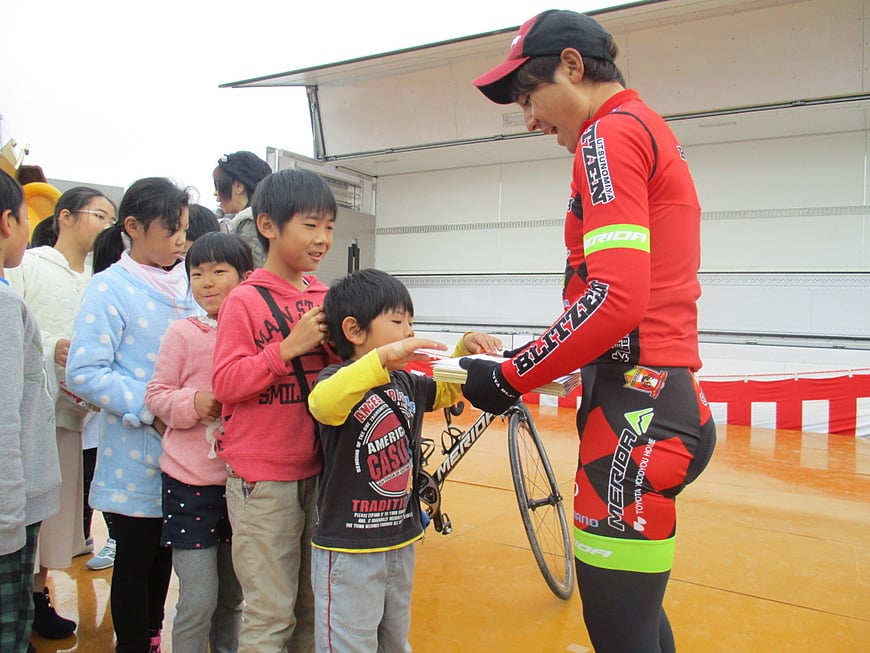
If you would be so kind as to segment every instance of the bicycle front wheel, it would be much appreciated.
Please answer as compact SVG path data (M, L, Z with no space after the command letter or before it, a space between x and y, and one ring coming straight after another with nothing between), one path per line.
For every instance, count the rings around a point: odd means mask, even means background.
M513 482L524 527L537 564L548 585L555 595L564 600L571 597L574 581L574 568L572 544L564 511L562 497L546 452L528 409L521 403L509 410L509 429L508 438L510 462Z

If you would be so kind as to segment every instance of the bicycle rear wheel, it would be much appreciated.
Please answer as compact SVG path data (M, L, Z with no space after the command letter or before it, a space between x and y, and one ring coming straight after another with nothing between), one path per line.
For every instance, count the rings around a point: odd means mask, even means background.
M528 409L520 402L509 411L509 430L508 437L511 471L522 521L537 564L548 585L555 595L565 600L571 597L574 583L574 566L572 545L561 494L544 447Z

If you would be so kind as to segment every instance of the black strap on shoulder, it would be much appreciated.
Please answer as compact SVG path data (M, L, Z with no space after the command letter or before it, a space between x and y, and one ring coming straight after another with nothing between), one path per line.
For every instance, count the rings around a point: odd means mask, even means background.
M409 440L409 444L414 445L413 438L413 433L407 420L404 413L395 401L381 388L376 388L373 391L380 396L392 411L395 413Z
M654 162L648 178L648 181L652 179L656 172L658 160L658 150L657 143L651 131L643 121L636 115L630 112L624 111L613 111L612 114L620 114L629 116L635 119L643 128L649 136L654 157Z
M267 288L253 284L270 309L274 318L277 323L282 334L285 338L289 335L291 330L285 316L279 308L272 295ZM310 389L300 357L296 356L290 361L292 365L299 384L303 400L307 406L308 397L310 393Z
M419 506L420 499L418 493L417 472L421 465L420 454L420 447L404 413L396 402L381 388L377 388L372 391L379 396L387 405L397 417L406 434L412 453L412 496Z

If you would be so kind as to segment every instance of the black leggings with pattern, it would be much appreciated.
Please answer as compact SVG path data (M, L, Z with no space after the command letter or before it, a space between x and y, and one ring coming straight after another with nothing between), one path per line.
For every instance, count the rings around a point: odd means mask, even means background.
M580 437L578 469L575 481L574 523L576 567L585 623L597 653L669 653L675 650L673 636L662 605L673 559L676 524L675 496L704 470L712 454L716 441L715 428L708 405L693 374L685 368L655 368L632 365L599 365L583 368L583 396L576 420Z

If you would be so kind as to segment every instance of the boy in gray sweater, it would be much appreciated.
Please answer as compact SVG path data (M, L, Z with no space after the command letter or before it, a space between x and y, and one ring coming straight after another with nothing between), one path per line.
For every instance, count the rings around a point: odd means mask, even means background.
M0 650L4 653L26 653L34 650L28 639L33 618L32 584L37 537L40 521L58 512L60 473L55 436L54 403L49 394L44 366L41 334L33 316L20 297L9 288L3 269L19 266L30 234L22 188L15 179L0 171L0 389L0 528Z

